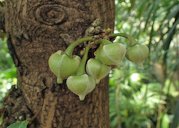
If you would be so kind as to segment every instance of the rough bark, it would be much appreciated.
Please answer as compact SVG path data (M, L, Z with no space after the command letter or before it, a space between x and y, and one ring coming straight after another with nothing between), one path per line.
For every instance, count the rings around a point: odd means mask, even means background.
M108 82L107 78L101 81L101 82L92 93L88 95L84 101L80 102L77 96L70 92L67 88L65 84L57 85L55 76L50 71L48 65L48 59L51 54L60 49L63 50L68 46L71 41L84 36L85 31L96 18L102 19L103 23L103 28L113 28L114 24L114 0L5 0L6 7L5 14L5 28L8 35L8 45L15 64L18 71L18 83L17 88L13 88L9 95L5 101L4 122L3 127L6 128L8 125L16 120L21 120L27 118L34 118L29 126L31 128L109 128L109 119Z

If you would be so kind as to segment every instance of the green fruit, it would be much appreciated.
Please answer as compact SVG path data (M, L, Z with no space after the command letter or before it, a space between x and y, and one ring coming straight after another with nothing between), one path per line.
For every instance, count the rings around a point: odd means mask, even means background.
M106 65L101 63L101 62L96 59L89 59L86 66L86 70L89 75L93 77L96 81L96 83L99 83L101 79L103 79L109 72L111 68L110 67Z
M120 64L126 53L126 49L124 45L117 43L112 43L108 44L101 44L100 46L95 53L96 58L102 62L102 63L110 66L114 65L112 66L118 66Z
M74 93L74 94L78 95L80 100L84 100L85 96L93 90L94 90L95 86L95 80L93 78L86 74L81 75L73 76L68 77L67 82L66 81L68 89Z
M63 51L58 50L60 51L58 51L50 56L49 61L48 61L50 69L57 77L57 83L62 83L64 79L65 79L76 72L79 66L80 62L80 57L76 56L70 57L64 53L61 52Z
M126 55L127 59L137 64L142 64L146 58L147 58L149 54L149 50L147 46L145 45L135 44L137 45L132 46L127 49L127 54Z

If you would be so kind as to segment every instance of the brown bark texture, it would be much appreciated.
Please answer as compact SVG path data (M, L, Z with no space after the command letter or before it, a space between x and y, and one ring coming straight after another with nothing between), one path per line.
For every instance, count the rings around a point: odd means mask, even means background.
M18 81L17 88L13 87L4 102L5 106L4 115L4 122L2 127L5 128L10 124L18 120L31 119L29 126L29 128L109 128L109 110L108 87L108 78L104 79L100 83L92 93L88 94L84 101L80 101L78 97L68 90L65 84L59 85L56 84L56 78L49 69L48 64L48 59L50 55L58 50L65 50L70 42L84 36L86 30L95 19L100 18L103 22L103 28L113 28L114 24L114 0L5 0L5 30L8 36L8 44L10 51L18 72ZM76 51L80 51L79 47Z

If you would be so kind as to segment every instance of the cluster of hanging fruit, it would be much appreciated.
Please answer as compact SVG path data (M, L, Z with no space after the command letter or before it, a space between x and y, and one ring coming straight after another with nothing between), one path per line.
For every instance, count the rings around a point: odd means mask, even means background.
M149 53L148 47L144 45L136 43L134 39L130 36L125 34L117 33L119 34L109 34L108 37L101 38L95 38L94 36L90 36L82 38L79 39L71 43L65 51L60 50L50 56L49 61L49 66L51 71L56 75L57 79L57 83L60 84L65 80L68 88L71 91L75 94L78 95L80 100L84 100L85 96L94 90L96 86L103 78L107 76L111 69L111 68L119 66L119 65L126 55L127 59L135 63L140 64L146 59ZM82 43L86 43L87 44L82 59L78 56L77 55L73 55L73 52L75 48L76 47ZM110 41L110 38L116 38L117 36L121 36L126 38L129 42L127 46L127 48L122 44L118 42L114 42L114 43ZM94 47L94 46L98 47L95 50L94 54L94 58L89 58L88 56L90 49Z

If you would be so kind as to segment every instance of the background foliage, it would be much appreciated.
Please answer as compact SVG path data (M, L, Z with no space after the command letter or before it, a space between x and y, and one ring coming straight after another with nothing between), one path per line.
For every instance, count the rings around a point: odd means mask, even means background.
M128 61L122 64L120 68L113 71L110 76L110 110L111 128L177 128L179 121L179 115L176 114L179 113L179 100L177 101L179 97L179 58L178 60L179 52L179 31L177 31L179 26L177 26L179 22L179 1L177 0L116 0L116 31L129 33L135 37L140 43L147 44L150 49L150 55L148 59L143 66L135 65ZM125 40L119 39L120 41L125 43Z
M116 25L115 32L124 32L133 35L140 43L147 44L150 49L150 56L143 66L134 64L126 60L118 69L111 71L110 76L109 89L110 101L110 112L111 128L177 128L179 121L179 58L178 60L179 52L179 33L178 29L179 17L179 0L116 0L116 19L115 21ZM0 37L0 104L2 107L2 100L12 85L16 84L16 70L8 51L6 43L7 39L3 37ZM125 44L126 40L119 38L120 41Z
M3 103L2 102L2 97L4 97L6 93L11 87L11 85L16 84L16 69L12 61L11 57L7 48L6 39L7 38L1 38L0 41L0 103ZM2 104L0 104L1 106Z

